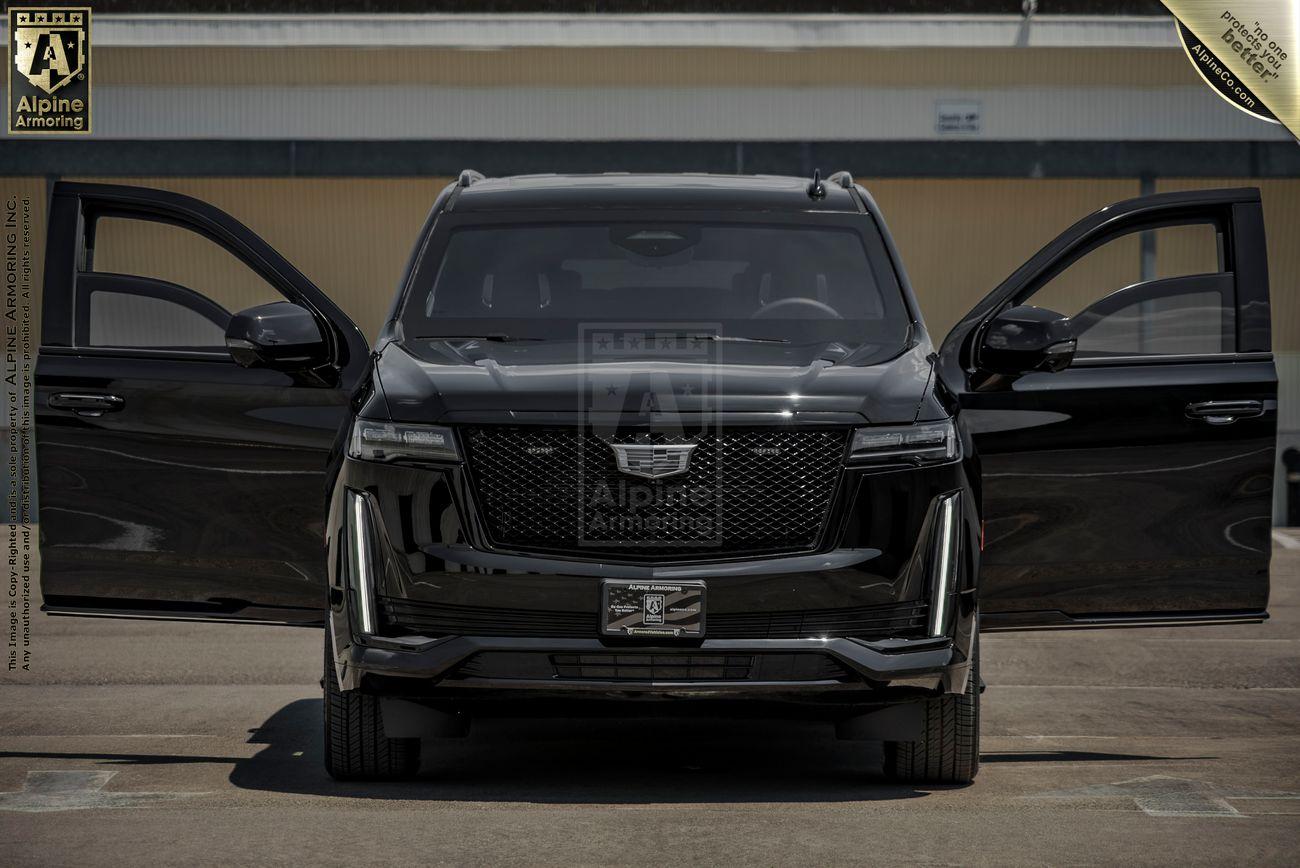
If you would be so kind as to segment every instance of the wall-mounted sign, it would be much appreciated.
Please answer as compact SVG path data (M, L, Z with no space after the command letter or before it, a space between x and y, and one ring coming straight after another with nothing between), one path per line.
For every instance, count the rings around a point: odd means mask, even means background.
M935 104L935 130L938 135L967 134L977 134L981 132L982 124L982 107L980 101L970 100L937 100Z

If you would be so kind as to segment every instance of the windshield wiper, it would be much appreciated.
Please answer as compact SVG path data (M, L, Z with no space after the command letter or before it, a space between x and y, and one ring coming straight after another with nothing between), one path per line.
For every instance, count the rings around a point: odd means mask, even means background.
M510 342L543 341L546 338L536 337L525 337L513 336L502 333L494 333L485 335L426 335L418 336L413 340L474 340L496 342Z

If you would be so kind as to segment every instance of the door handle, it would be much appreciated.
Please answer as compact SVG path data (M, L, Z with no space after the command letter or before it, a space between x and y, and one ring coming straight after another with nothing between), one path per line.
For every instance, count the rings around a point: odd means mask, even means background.
M1263 415L1265 411L1264 402L1257 400L1225 400L1189 403L1186 407L1186 416L1190 419L1201 420L1213 425L1225 425L1230 424L1242 418L1253 418Z
M50 396L48 400L48 406L54 409L70 410L80 416L99 416L106 412L114 412L119 411L124 407L125 401L120 396L104 393L57 393Z

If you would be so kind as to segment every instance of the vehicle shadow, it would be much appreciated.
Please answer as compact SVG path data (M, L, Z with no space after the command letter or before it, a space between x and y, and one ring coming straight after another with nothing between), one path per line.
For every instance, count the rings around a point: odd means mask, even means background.
M837 741L828 724L804 721L711 717L492 718L477 720L466 739L426 739L420 777L411 781L392 783L335 782L324 772L321 700L301 699L283 706L249 734L248 743L262 746L253 757L152 754L0 751L0 757L80 758L108 764L145 765L231 763L230 783L241 789L313 796L415 801L463 801L556 804L687 804L882 801L919 798L950 787L917 787L892 783L881 777L881 747L876 743ZM1214 757L1177 757L1064 750L987 752L981 763L1185 761Z
M322 703L315 699L290 702L250 734L250 742L266 746L253 757L236 762L229 781L244 789L353 798L441 801L626 804L856 801L919 798L944 787L920 788L887 783L879 775L880 749L876 744L837 741L830 726L808 722L707 718L509 718L476 720L468 738L425 740L422 772L415 781L382 784L335 782L323 771Z

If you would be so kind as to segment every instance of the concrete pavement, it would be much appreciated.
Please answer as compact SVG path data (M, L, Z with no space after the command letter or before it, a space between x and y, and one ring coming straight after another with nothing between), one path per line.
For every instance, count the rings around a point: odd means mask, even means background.
M778 721L670 720L522 720L482 722L468 739L429 742L423 780L393 785L337 784L320 766L319 632L280 628L42 618L34 625L35 672L22 681L0 675L0 859L14 865L303 864L886 863L912 864L1294 863L1300 847L1300 551L1276 547L1272 620L1261 626L993 635L984 639L983 770L973 787L905 788L880 781L875 747L835 741L828 726Z

